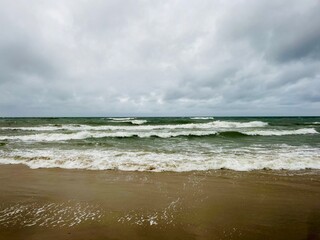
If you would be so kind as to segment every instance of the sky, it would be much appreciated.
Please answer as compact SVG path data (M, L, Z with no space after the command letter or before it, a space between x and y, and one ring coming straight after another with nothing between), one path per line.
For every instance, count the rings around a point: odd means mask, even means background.
M140 0L50 0L44 1L0 0L0 117L101 116L247 116L320 115L320 0L248 0L244 1L206 0L193 1L183 0L154 1Z

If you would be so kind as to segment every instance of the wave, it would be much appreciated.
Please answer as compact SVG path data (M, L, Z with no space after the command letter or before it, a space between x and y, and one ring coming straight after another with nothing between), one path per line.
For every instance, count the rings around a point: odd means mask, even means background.
M265 136L276 136L293 135L297 135L314 134L318 134L318 132L313 128L301 128L303 129L291 130L260 130L248 131L244 133L248 135Z
M82 139L97 138L128 138L132 137L147 138L153 137L166 138L192 136L200 137L209 136L237 137L248 136L275 136L296 135L315 134L319 133L313 128L303 128L305 129L291 130L269 130L239 131L227 131L205 130L197 130L169 131L114 131L110 132L92 131L81 131L73 133L44 133L24 135L6 136L0 136L0 140L11 140L48 142L57 141L78 140Z
M233 131L227 131L225 132L219 132L218 135L224 137L231 137L229 138L241 137L250 136L241 132Z
M313 169L320 169L320 150L316 148L290 147L289 146L278 149L272 149L256 148L252 149L242 148L231 151L224 151L210 152L210 154L192 153L185 154L178 153L135 152L108 150L64 150L52 149L48 150L26 149L22 151L12 151L8 152L0 151L0 164L24 164L32 168L54 168L77 169L100 170L146 171L153 171L157 172L168 171L180 172L189 171L197 171L221 169L229 169L239 171L246 171L264 169L280 170L283 169L290 170Z
M215 118L211 117L190 117L190 119L195 120L211 120Z
M147 123L147 120L132 120L131 123L134 124L140 125L143 124Z
M136 118L128 117L123 118L119 117L120 118L106 118L108 119L116 121L124 121L133 120Z
M147 123L147 120L143 120L127 117L129 118L108 118L110 122L125 123L129 123L137 125L141 125L142 124Z
M259 128L264 127L268 125L268 123L259 121L243 122L221 121L219 120L206 123L197 123L177 124L155 125L140 125L146 122L141 122L147 120L131 120L134 121L140 121L140 122L134 122L139 126L123 126L107 125L99 126L83 125L67 124L58 126L54 125L48 125L32 127L4 127L0 128L0 129L5 130L14 130L37 131L50 131L61 130L80 131L78 130L88 131L92 130L97 131L106 131L111 130L109 131L122 130L127 131L127 130L131 131L136 130L136 131L145 130L161 130L161 129L165 130L186 129L226 129L249 128Z
M82 139L97 138L129 138L131 137L148 138L152 137L167 138L183 136L205 136L212 135L218 133L215 131L191 131L169 132L126 132L122 131L114 132L98 132L83 131L79 132L66 134L62 133L44 133L27 135L17 136L0 136L0 140L10 140L31 141L48 142L57 141L78 140Z

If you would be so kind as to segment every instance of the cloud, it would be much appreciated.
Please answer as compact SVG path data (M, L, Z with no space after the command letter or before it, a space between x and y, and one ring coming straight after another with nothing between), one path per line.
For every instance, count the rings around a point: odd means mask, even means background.
M34 1L0 1L0 25L2 32L0 39L0 116L78 116L145 115L149 116L166 115L320 115L320 19L319 15L320 5L317 1L239 1L233 2L217 1L167 1L157 2L135 1L45 1L40 4Z

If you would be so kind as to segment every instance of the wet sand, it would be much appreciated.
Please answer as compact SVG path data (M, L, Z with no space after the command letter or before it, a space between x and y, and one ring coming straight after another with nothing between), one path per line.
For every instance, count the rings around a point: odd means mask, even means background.
M272 171L237 172L225 170L204 172L170 173L103 171L68 170L58 169L41 169L33 170L21 165L0 165L0 239L104 239L320 239L320 172L311 170L296 172Z

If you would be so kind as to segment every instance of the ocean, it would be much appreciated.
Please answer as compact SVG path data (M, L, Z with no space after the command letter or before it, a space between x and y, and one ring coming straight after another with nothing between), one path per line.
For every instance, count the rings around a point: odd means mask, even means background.
M176 117L142 118L123 117L121 118L98 118L0 118L0 164L24 164L34 169L41 168L54 168L100 170L142 171L161 172L180 172L228 169L238 171L247 171L264 169L279 170L289 170L320 169L320 117Z

